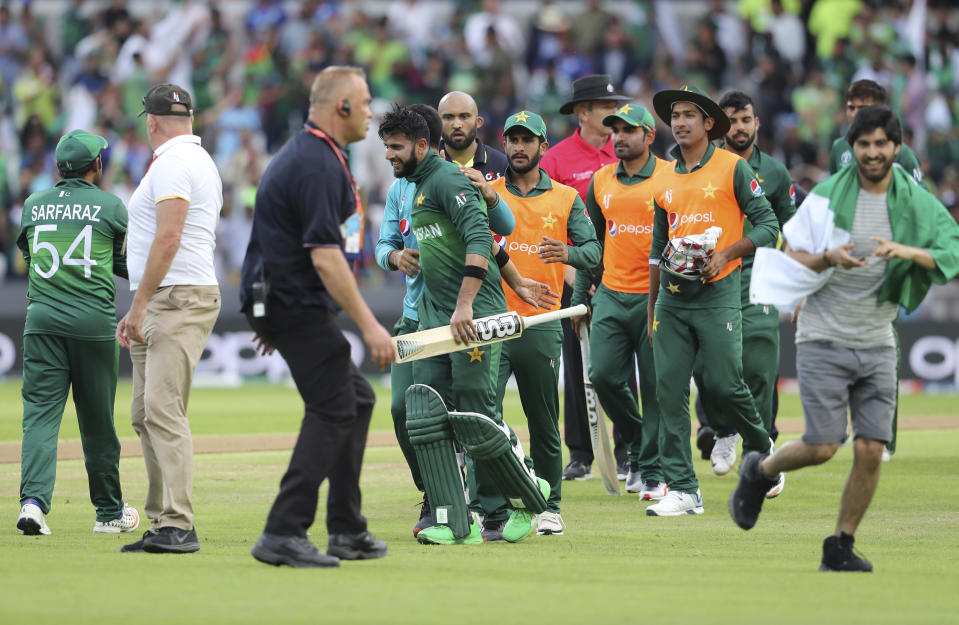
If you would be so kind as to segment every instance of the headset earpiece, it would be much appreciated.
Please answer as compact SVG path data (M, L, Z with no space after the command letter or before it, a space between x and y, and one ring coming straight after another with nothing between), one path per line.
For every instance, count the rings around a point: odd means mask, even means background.
M351 109L349 101L344 101L339 108L340 115L344 117L349 117L351 113Z

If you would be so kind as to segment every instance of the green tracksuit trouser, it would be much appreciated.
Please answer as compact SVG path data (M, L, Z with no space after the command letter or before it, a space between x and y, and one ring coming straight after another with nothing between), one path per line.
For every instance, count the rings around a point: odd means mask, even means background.
M742 369L743 377L753 397L756 409L760 416L767 436L771 433L774 416L774 399L779 370L780 356L780 344L778 310L773 306L750 304L746 301L742 309ZM705 385L702 378L704 361L701 353L697 355L694 377L708 421L720 438L736 433L736 428L723 413Z
M660 423L660 412L656 394L656 377L652 346L648 338L647 311L648 295L616 292L601 284L592 299L592 312L590 334L590 346L591 358L589 375L604 410L622 434L626 442L629 459L638 463L643 480L663 481L663 476L660 464L658 443ZM635 361L639 367L639 391L642 404L642 415L639 410L637 398L629 384L630 378L635 379Z
M753 451L768 452L770 442L742 374L742 316L739 308L686 309L663 306L660 298L655 307L653 346L656 368L657 394L660 410L660 453L665 480L671 490L693 493L699 488L692 462L690 442L689 383L697 354L703 357L703 381L718 409L743 437L744 452Z
M77 414L91 501L95 507L97 521L110 521L122 515L123 501L119 475L120 445L113 420L119 348L115 340L91 341L46 334L26 334L24 338L22 386L23 412L23 428L20 502L30 498L37 500L44 515L49 513L56 475L58 434L66 401L71 387Z
M501 408L508 380L511 372L515 377L522 405L527 421L530 435L529 452L536 474L550 484L550 495L547 501L548 511L560 512L562 476L562 450L559 429L559 369L562 347L562 327L558 321L527 329L519 338L504 342L500 359L497 393L498 404Z
M422 492L424 488L418 463L415 452L410 442L406 424L406 401L405 394L408 387L413 384L413 363L391 364L391 411L396 439L400 447L411 473L415 486ZM399 336L417 331L418 322L404 316L399 319L394 327L394 335Z

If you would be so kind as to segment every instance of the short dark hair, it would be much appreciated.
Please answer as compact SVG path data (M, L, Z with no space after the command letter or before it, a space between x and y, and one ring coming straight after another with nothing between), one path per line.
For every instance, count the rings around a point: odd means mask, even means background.
M388 135L401 134L407 137L414 143L421 139L426 140L428 144L430 140L430 133L428 125L423 116L415 112L409 107L394 105L393 109L385 114L380 122L378 134L382 140Z
M874 81L867 79L861 79L850 84L846 91L845 98L846 103L852 100L871 100L874 105L886 104L887 96L885 88Z
M747 94L741 91L730 91L723 96L719 103L719 107L724 110L728 108L732 108L734 113L744 109L748 106L752 106L755 113L755 105L753 99Z
M76 170L64 171L58 166L58 171L62 179L78 179L84 177L89 172L95 170L98 162L101 159L102 155L98 155L95 159L80 169Z
M426 122L429 132L428 142L430 147L437 149L439 148L439 142L442 135L442 121L436 109L427 104L420 103L410 104L408 108L423 117Z
M873 132L876 128L883 128L888 139L898 146L902 144L902 129L898 118L888 106L882 105L874 105L861 108L853 119L846 136L847 140L851 146L861 135Z

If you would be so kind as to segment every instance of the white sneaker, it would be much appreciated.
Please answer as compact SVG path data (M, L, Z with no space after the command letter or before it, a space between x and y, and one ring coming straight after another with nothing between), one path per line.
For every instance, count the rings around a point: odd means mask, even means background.
M639 501L660 501L668 494L668 488L666 483L649 480L644 483L639 495Z
M131 532L137 529L139 525L139 516L138 512L135 508L128 506L124 506L121 516L116 519L110 521L104 522L97 521L93 529L93 533L120 533Z
M540 514L537 527L537 535L563 535L566 525L560 513L547 511Z
M892 453L890 452L888 448L884 447L882 451L881 460L883 462L888 462L890 461L892 457Z
M704 509L700 489L694 493L686 493L679 491L669 491L659 503L647 507L646 512L647 516L680 516L684 514L704 514Z
M634 469L631 462L626 478L625 483L626 492L631 493L638 493L642 488L643 482L639 471L638 466Z
M721 476L726 474L731 470L735 463L737 458L736 446L742 437L737 433L729 436L716 438L716 442L710 456L712 467L714 474Z
M781 472L775 485L766 492L765 498L770 499L775 498L781 494L784 488L785 480L785 473Z
M18 533L26 535L49 535L52 533L45 521L45 518L37 502L33 499L27 499L21 507L17 523Z

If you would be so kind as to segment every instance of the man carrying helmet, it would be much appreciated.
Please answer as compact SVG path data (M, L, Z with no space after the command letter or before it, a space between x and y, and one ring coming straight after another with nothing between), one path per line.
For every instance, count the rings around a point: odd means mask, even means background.
M704 359L703 381L717 407L742 435L744 449L766 453L772 446L742 375L742 322L740 298L741 257L753 254L756 248L777 241L779 225L757 178L745 160L730 152L716 149L710 141L724 136L731 125L725 112L699 88L685 85L682 89L657 92L653 101L656 114L670 126L678 146L671 152L677 161L663 172L654 196L655 206L653 240L650 253L650 291L648 305L648 321L656 368L657 397L661 415L660 451L663 472L670 491L663 500L647 508L647 516L675 516L705 512L690 450L689 381L697 352ZM755 227L744 238L743 226L746 216Z

